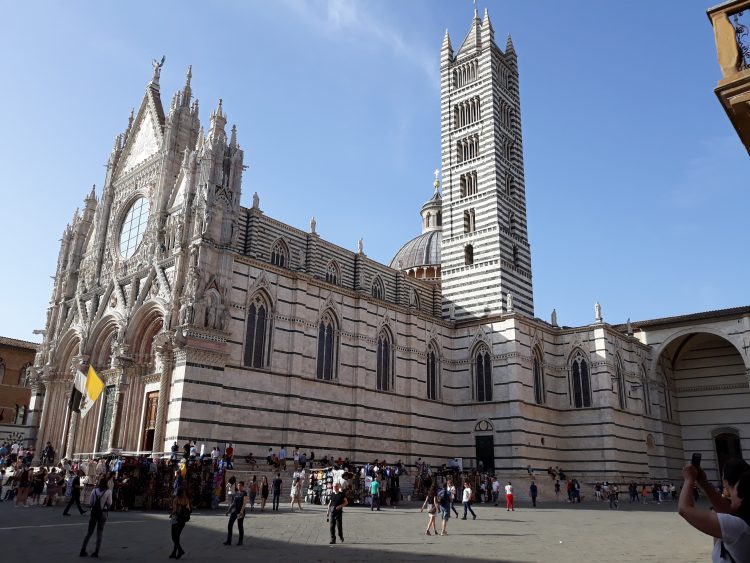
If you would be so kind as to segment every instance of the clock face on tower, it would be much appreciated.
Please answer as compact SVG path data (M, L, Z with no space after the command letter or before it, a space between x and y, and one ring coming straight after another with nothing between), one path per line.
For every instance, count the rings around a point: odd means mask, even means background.
M147 225L149 214L149 201L144 197L139 197L133 202L125 215L120 232L119 245L120 254L125 259L130 258L135 252L142 241Z

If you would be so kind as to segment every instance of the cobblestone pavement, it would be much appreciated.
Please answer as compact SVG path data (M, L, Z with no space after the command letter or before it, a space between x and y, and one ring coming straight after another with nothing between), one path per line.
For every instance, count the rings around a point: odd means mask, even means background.
M514 513L488 505L474 505L478 520L449 519L449 536L437 537L423 535L428 515L419 513L419 504L411 503L395 509L387 507L373 513L366 507L348 507L344 515L345 543L330 547L324 507L306 505L302 512L291 513L287 505L278 513L249 513L245 521L245 545L224 546L227 519L222 511L197 510L183 532L182 543L187 552L183 560L192 561L219 556L221 561L316 562L339 561L376 563L380 561L432 561L461 562L484 561L578 563L581 559L599 561L710 562L711 540L690 528L676 513L676 504L633 506L623 503L619 511L610 511L604 503L586 503L579 505L544 503L536 509L520 505ZM80 561L78 554L88 520L73 510L70 517L61 516L62 508L14 508L10 502L0 503L0 560L9 563L34 561ZM169 520L165 514L132 511L112 513L105 528L101 559L116 561L166 561L171 549Z

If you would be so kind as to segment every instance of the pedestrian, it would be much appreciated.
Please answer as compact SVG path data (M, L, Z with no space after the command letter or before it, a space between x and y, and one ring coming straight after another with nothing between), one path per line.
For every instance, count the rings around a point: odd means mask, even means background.
M514 511L513 492L513 488L510 480L505 487L506 501L506 511Z
M259 489L257 481L257 476L253 475L250 485L249 489L249 496L250 512L254 511L254 506L256 497Z
M492 498L494 506L498 506L499 493L500 489L500 484L496 477L492 476L492 484L491 488L492 494Z
M613 484L610 489L609 496L609 509L618 509L619 505L619 487L615 484Z
M47 477L47 493L44 505L50 507L54 505L58 491L59 476L54 467Z
M554 487L556 498L559 502L560 491L561 489L559 480L556 480L554 486Z
M460 516L455 508L455 501L457 497L457 493L456 488L451 478L447 482L448 489L451 494L451 509L457 518Z
M427 536L431 535L430 528L433 534L438 535L436 530L435 521L436 515L439 509L439 506L436 497L436 490L434 485L432 485L428 492L424 503L419 512L424 512L426 506L428 510L428 524L425 533Z
M112 505L112 492L108 487L108 481L105 475L99 479L98 485L91 494L90 503L90 517L87 534L84 539L79 556L84 557L88 556L86 549L90 538L96 529L96 545L95 550L90 557L98 557L103 535L103 529L107 519L109 507Z
M447 524L451 516L451 508L452 498L450 492L446 487L438 492L438 499L442 519L441 534L443 536L448 535Z
M376 476L372 481L370 486L371 500L371 512L377 505L377 510L380 511L380 504L379 493L380 485L379 481Z
M344 543L342 523L343 509L348 505L348 501L345 495L341 490L341 485L338 480L333 485L334 491L329 500L328 508L327 521L330 519L330 531L331 537L330 544L336 544L336 531L341 542Z
M172 502L172 510L170 515L171 525L171 536L173 543L173 550L169 557L179 559L186 553L180 543L180 536L186 524L189 520L192 509L190 501L184 486L180 486Z
M233 505L233 501L236 491L236 479L233 475L228 479L226 491L227 493L227 509L224 516L228 515L231 510Z
M81 515L85 514L87 512L81 507L80 498L82 488L81 479L84 474L82 470L78 470L71 474L68 485L70 489L70 494L71 498L63 512L63 516L69 516L69 510L74 503L75 503Z
M247 493L245 492L244 481L240 481L234 496L228 523L228 527L227 538L223 545L231 545L234 522L237 521L238 533L238 538L237 545L242 545L244 534L244 522Z
M278 456L279 462L281 469L286 470L286 452L285 447L286 446L282 445L279 451L279 455Z
M225 457L228 470L229 469L233 469L233 465L234 451L233 447L231 443L229 443L225 451Z
M272 502L272 511L279 511L279 505L281 492L281 488L283 483L282 479L280 477L280 473L277 473L272 483L272 495L273 493Z
M467 519L467 511L471 513L475 521L476 519L476 515L471 507L472 490L468 481L467 480L464 484L462 500L464 510L462 519L465 520Z
M536 501L538 493L538 488L534 481L532 481L530 485L529 491L532 502L532 506L536 508Z
M267 477L265 475L262 477L261 490L261 511L265 511L264 510L269 494L269 485Z
M299 477L295 477L293 482L290 493L291 501L290 505L293 512L295 501L302 511L301 500L301 483Z

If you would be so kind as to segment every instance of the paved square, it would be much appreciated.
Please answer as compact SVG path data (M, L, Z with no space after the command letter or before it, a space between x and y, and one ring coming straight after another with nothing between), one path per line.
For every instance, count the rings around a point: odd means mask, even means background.
M344 516L345 545L330 546L324 507L306 505L302 512L291 513L286 505L280 513L249 513L245 523L245 546L222 546L225 537L227 520L222 511L196 511L185 529L182 540L186 561L220 557L222 561L258 560L275 562L318 561L376 562L381 561L438 561L578 562L582 560L627 562L646 561L706 562L710 560L711 541L689 527L676 513L676 503L633 507L624 502L620 511L610 511L604 503L544 503L535 509L522 505L514 512L488 505L475 505L477 521L449 520L449 535L445 537L424 536L427 514L419 514L419 504L409 503L397 509L385 507L378 513L362 507L348 507ZM0 539L4 563L37 560L60 562L82 560L77 556L89 516L61 517L62 508L13 508L12 503L0 503ZM112 513L105 528L101 559L115 561L166 561L171 549L169 520L165 514L132 511Z

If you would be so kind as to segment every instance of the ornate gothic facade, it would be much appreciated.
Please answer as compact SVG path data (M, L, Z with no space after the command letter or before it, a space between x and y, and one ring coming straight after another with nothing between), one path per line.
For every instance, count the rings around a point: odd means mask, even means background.
M418 457L439 463L455 456L506 472L555 464L580 474L614 477L674 474L693 450L702 451L707 466L748 438L750 311L743 309L617 326L605 323L599 307L592 325L572 328L534 318L530 249L528 245L517 55L509 38L504 52L497 46L488 14L475 16L465 40L455 53L447 33L441 51L442 193L436 177L434 196L422 207L422 234L405 244L388 267L366 257L362 246L354 253L318 237L313 220L308 231L286 225L263 213L257 194L250 209L240 206L244 154L219 102L204 133L190 85L191 73L165 112L160 95L158 63L139 109L114 142L100 199L93 189L63 235L44 343L36 358L32 410L39 427L37 438L69 456L116 450L136 452L164 451L174 441L196 440L209 446L233 442L238 453L265 451L282 443L363 460L378 456L412 462ZM90 364L104 377L107 391L84 420L67 405L74 371Z

